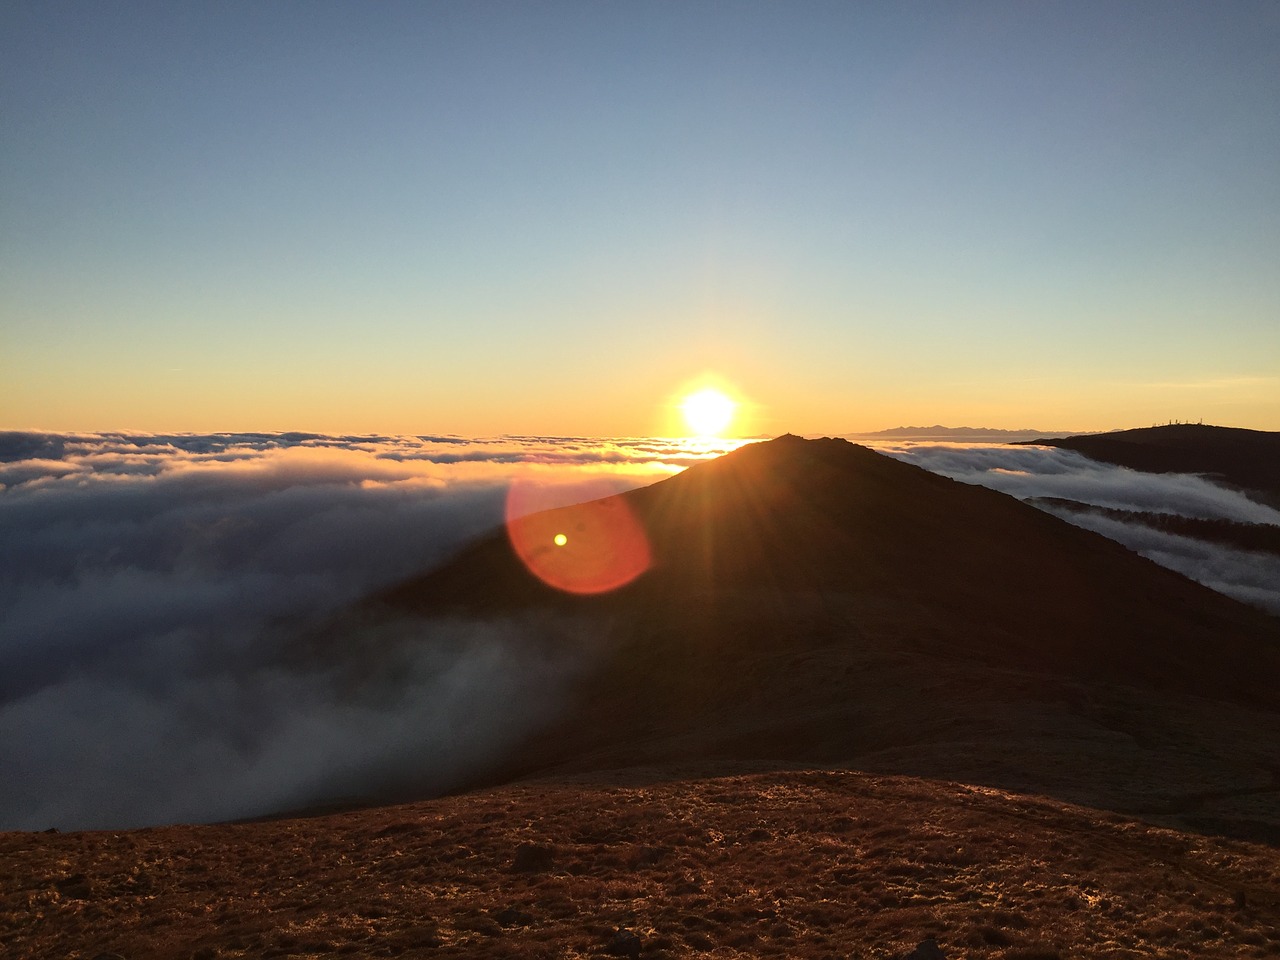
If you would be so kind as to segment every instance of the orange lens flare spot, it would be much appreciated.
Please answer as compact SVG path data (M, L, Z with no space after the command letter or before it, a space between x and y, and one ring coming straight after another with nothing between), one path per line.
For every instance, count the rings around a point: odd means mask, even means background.
M538 510L543 494L537 487L515 483L508 492L506 530L515 553L533 574L552 587L574 594L598 594L616 589L632 581L650 567L652 560L648 538L641 524L624 501L616 498L598 499L548 510Z

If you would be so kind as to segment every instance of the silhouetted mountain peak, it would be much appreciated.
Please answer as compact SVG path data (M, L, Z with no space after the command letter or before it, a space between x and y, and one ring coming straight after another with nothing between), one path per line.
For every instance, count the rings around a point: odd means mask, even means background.
M927 775L1047 793L1114 808L1187 791L1181 746L1246 766L1275 752L1268 720L1280 703L1280 622L1165 569L1110 541L990 489L953 481L838 438L804 439L790 434L744 447L656 484L586 504L530 515L517 532L495 531L442 566L373 598L307 653L328 664L334 655L398 662L380 643L430 643L434 630L412 618L497 621L535 656L579 662L581 672L558 721L530 736L488 775L492 782L546 770L590 771L678 762L784 765L815 763ZM1261 830L1231 815L1223 828L1251 836ZM575 588L614 579L621 585L596 594ZM621 578L608 577L619 557L627 564ZM587 581L575 579L577 560L586 563ZM532 571L550 563L546 580Z
M775 634L787 632L799 598L819 603L836 619L864 628L858 610L896 610L891 629L911 649L1016 662L1026 666L1219 691L1245 688L1274 699L1272 684L1256 682L1258 662L1275 663L1280 641L1277 621L1171 572L1114 543L992 490L953 481L839 438L806 439L789 434L742 448L661 482L582 507L540 514L546 555L559 558L551 539L562 529L572 538L584 510L609 509L636 519L649 551L642 571L615 590L589 596L567 593L544 583L522 562L505 531L478 542L444 567L407 582L377 598L387 608L425 613L510 611L543 607L665 623L659 632L696 628L719 636L756 631L742 623L748 609L758 623L776 619Z

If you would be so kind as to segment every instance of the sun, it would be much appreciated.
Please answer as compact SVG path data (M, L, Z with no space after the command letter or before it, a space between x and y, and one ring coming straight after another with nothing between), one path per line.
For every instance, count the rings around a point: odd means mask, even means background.
M718 437L723 433L733 419L737 404L722 392L709 386L686 397L680 404L681 411L690 430L696 435L702 437Z

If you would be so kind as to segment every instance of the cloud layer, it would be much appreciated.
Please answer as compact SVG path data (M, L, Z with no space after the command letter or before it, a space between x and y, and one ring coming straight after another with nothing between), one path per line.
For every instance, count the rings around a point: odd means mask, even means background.
M357 685L350 660L302 664L284 655L295 624L319 619L369 591L442 561L467 540L501 523L506 487L517 477L567 501L587 482L595 495L651 482L727 448L687 441L512 438L472 441L449 437L328 437L311 434L185 436L2 433L0 439L0 727L0 829L109 827L241 817L409 784L444 790L554 714L561 688L589 658L589 645L550 647L529 623L414 622L376 640L385 669L363 662Z
M900 442L875 444L882 453L964 482L981 484L1022 499L1050 497L1119 510L1176 514L1188 517L1280 526L1280 511L1196 475L1146 473L1094 461L1074 451L1051 447L990 444L923 443ZM1226 594L1280 615L1280 556L1233 548L1122 521L1093 512L1065 509L1037 502L1040 507L1078 525L1112 538L1138 553Z
M0 829L107 828L244 817L381 792L446 790L466 779L556 714L566 686L593 662L595 639L565 623L417 621L350 633L350 648L308 658L294 645L300 631L372 590L441 562L466 541L501 523L508 485L538 483L549 493L544 505L648 483L733 447L689 441L423 437L330 437L311 434L173 435L0 433L0 771ZM1280 524L1280 513L1197 477L1149 475L1091 462L1071 451L1030 447L899 443L878 445L891 456L1020 497L1057 497L1122 509L1171 511L1191 516ZM1226 593L1280 612L1280 560L1073 510L1061 514Z

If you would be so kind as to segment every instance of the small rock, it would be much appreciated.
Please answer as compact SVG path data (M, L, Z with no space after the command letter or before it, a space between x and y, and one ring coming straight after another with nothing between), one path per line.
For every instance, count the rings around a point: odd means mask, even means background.
M54 886L62 897L69 899L91 900L94 895L90 883L84 874L75 874L55 881Z
M606 952L612 956L626 957L635 960L640 957L642 946L641 938L632 931L624 929L618 929L606 946Z
M927 938L918 944L914 950L905 956L902 960L946 960L945 955L940 948L935 938Z
M671 847L661 846L647 846L633 851L630 860L630 866L634 869L642 869L652 867L667 857L671 851Z
M842 869L834 872L832 878L834 882L840 885L856 885L861 881L862 875L860 871L856 869Z
M443 942L438 935L438 928L433 925L425 925L414 928L407 932L408 938L411 944L417 947L429 949L434 949L442 946Z
M534 919L529 913L513 908L506 908L492 915L493 919L501 926L505 928L519 926L523 927L532 924Z
M533 873L549 871L554 865L554 851L548 846L531 843L523 843L516 848L511 868L513 872Z

